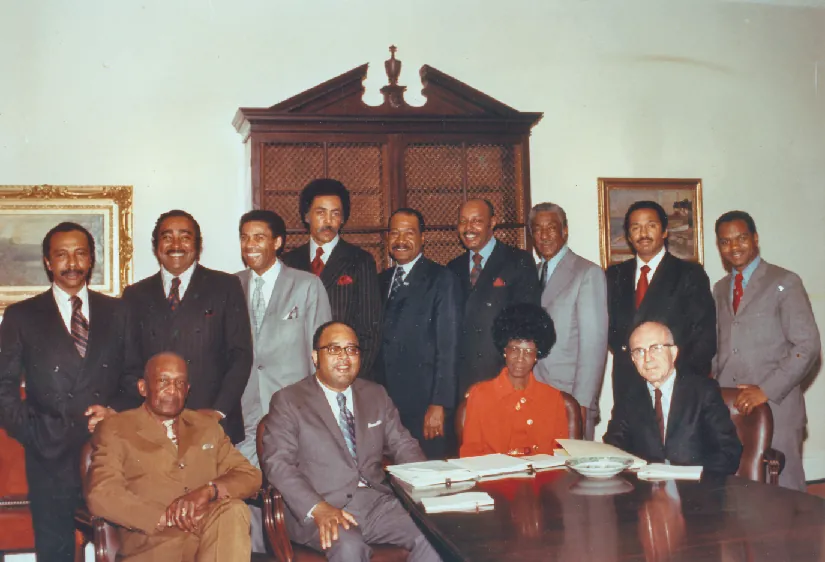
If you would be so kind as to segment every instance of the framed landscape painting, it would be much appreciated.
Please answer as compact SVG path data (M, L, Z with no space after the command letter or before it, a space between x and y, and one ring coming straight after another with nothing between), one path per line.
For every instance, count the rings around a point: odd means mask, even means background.
M132 186L0 186L0 316L8 305L47 290L50 286L42 258L42 242L45 235L53 226L65 221L77 222L89 230L95 239L95 264L90 285L91 289L113 296L118 295L131 280L132 240Z
M650 200L660 204L668 215L668 249L674 256L703 264L702 197L701 179L598 178L601 263L603 268L635 257L625 237L624 228L624 216L632 203L643 200Z

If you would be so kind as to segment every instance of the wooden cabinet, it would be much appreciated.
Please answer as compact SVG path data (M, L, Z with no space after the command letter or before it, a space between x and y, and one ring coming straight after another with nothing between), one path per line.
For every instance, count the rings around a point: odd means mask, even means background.
M422 211L426 222L425 255L444 264L462 251L455 230L459 205L468 198L481 197L492 201L500 223L495 236L512 245L528 247L525 225L530 206L529 137L531 128L541 119L542 113L522 113L425 64L420 71L426 103L420 107L409 106L404 99L405 87L397 84L401 66L391 46L391 58L384 64L390 82L381 89L385 101L379 107L363 104L363 83L369 66L365 64L269 108L239 108L233 123L249 146L253 207L275 210L286 221L288 249L305 242L308 236L298 214L298 194L310 180L321 177L337 178L351 191L352 213L343 231L347 239L373 253L380 270L389 264L384 234L390 212L401 207L410 206Z

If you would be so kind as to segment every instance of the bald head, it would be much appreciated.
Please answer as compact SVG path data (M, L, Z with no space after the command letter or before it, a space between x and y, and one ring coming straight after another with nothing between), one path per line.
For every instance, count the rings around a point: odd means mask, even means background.
M162 352L150 358L145 367L143 379L138 382L139 393L145 398L145 406L156 418L163 420L176 418L184 408L189 389L187 365L183 357L171 352Z
M675 344L671 330L664 324L657 322L645 322L638 326L632 333L629 340L631 356L635 366L642 377L657 389L670 378L675 370L675 361L678 354L678 348Z

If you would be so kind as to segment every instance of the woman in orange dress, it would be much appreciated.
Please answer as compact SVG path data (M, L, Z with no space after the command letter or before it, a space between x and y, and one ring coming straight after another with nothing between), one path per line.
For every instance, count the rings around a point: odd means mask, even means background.
M460 457L499 453L517 455L547 453L552 455L556 438L569 438L567 417L563 397L558 390L535 379L532 370L538 359L546 357L556 339L553 321L541 306L523 303L509 306L502 310L496 318L492 326L494 343L505 358L505 366L496 378L475 384L468 392L463 437L460 449Z

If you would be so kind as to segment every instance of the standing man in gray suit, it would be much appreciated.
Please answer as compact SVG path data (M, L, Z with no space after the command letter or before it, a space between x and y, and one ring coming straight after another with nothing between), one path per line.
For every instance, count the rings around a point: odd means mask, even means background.
M538 204L531 210L528 223L535 248L541 259L538 270L541 288L541 304L552 318L557 334L557 340L549 355L535 365L534 374L539 380L558 389L572 394L581 405L587 408L587 418L585 422L585 438L592 440L599 413L598 402L606 365L608 321L606 280L601 268L571 251L568 246L568 227L566 214L562 207L549 202Z
M328 322L315 331L312 357L317 369L316 374L278 392L273 397L263 430L263 454L261 461L266 477L282 494L287 507L285 519L290 539L325 553L328 559L343 562L369 562L372 551L369 544L388 544L400 546L410 551L408 562L435 562L441 559L388 487L382 464L383 455L387 454L397 463L424 461L425 457L418 443L403 426L396 408L383 387L370 381L356 379L360 368L361 349L354 328L342 322Z
M802 458L802 446L806 419L805 404L801 386L819 356L821 346L819 333L807 294L800 278L792 272L768 263L760 257L755 222L747 212L731 211L720 216L715 225L718 247L722 258L730 273L715 284L713 291L717 312L718 351L713 361L713 373L722 387L735 387L741 389L734 406L747 415L757 406L767 402L772 410L774 421L773 448L785 453L786 463L779 480L781 486L805 491L806 487Z
M318 327L332 318L328 297L321 280L315 275L288 267L278 260L278 255L283 247L286 236L285 224L280 216L270 210L253 210L242 216L239 226L242 258L248 268L238 273L248 305L253 343L254 357L250 376L241 399L244 428L244 440L236 446L253 465L259 466L256 450L256 433L257 425L267 410L272 395L279 390L312 374L315 369L311 361L312 337ZM260 510L252 506L252 547L254 552L265 552Z

